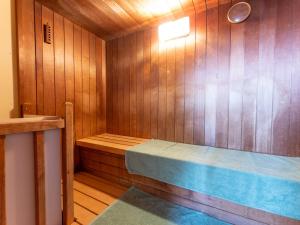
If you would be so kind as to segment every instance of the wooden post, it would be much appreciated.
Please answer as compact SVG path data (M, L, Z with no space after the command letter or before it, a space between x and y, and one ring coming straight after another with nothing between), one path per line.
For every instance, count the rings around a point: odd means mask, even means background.
M62 166L63 188L63 225L70 225L73 223L74 219L73 193L74 166L74 128L73 121L74 117L73 112L73 104L67 102L65 106L65 127L63 130L63 137L62 160Z
M34 133L34 159L35 187L35 194L36 210L35 208L36 216L36 225L45 225L46 223L46 214L45 193L45 161L44 154L45 156L44 149L44 132L42 131L38 131Z
M0 225L6 225L6 211L5 187L5 150L4 146L5 142L5 136L0 136Z

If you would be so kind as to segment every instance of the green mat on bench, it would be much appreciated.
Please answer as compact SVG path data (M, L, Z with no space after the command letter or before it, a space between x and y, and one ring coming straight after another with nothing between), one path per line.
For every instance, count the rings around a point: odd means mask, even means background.
M114 203L99 216L95 220L91 225L227 225L228 223L222 221L197 211L180 206L158 198L137 189L133 187L119 200Z
M144 176L190 190L208 195L229 201L245 206L258 209L296 220L300 220L300 158L276 156L239 151L202 146L183 144L158 140L151 140L142 144L132 147L126 151L126 167L130 173L136 174Z

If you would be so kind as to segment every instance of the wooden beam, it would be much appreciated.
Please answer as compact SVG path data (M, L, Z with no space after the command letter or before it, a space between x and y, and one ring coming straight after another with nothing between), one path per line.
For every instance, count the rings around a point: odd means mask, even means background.
M5 197L5 151L4 147L5 141L5 136L0 136L0 225L6 225L6 209L5 202L6 204Z
M63 187L63 225L68 225L72 224L74 220L73 191L74 167L74 126L73 122L74 118L73 104L67 102L65 106L65 127L63 131L63 140L62 161L62 165Z
M46 224L46 215L45 194L45 174L44 143L44 133L43 131L39 131L34 133L34 146L35 144L34 150L35 182L35 194L36 210L35 208L36 214L36 225L42 225Z

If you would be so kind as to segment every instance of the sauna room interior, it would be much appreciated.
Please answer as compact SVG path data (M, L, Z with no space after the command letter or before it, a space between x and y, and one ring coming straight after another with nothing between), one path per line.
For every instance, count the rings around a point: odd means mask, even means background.
M300 225L300 0L0 0L0 70L0 225Z

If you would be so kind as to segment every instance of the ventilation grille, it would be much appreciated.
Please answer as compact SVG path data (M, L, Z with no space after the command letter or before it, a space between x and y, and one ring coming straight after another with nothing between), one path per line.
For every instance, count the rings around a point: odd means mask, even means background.
M52 36L51 27L48 23L43 25L44 35L44 42L48 44L51 44Z

